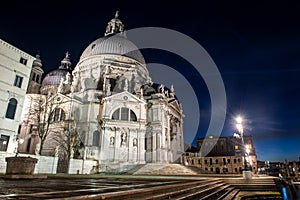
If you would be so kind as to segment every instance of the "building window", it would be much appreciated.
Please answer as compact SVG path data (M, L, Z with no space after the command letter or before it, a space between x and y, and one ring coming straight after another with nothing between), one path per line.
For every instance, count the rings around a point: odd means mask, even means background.
M40 83L40 77L38 73L36 76L36 82L39 83Z
M234 159L234 163L236 163L236 159Z
M238 163L242 162L241 161L239 157L238 159Z
M212 165L212 158L210 158L210 165Z
M65 113L61 108L57 108L52 112L51 116L51 120L52 122L56 122L61 121L65 119Z
M36 74L34 72L32 75L32 81L35 81L36 79Z
M121 116L120 120L127 121L128 121L128 117L129 109L127 108L123 108L125 107L121 108Z
M226 165L226 158L223 158L223 164Z
M137 121L137 119L136 115L133 111L128 108L123 107L118 109L112 114L112 119L114 120L131 121Z
M19 62L25 65L27 64L27 59L26 59L22 57L21 57Z
M193 166L194 164L194 160L192 158L191 162Z
M236 167L235 170L236 174L238 171Z
M1 133L0 142L0 151L6 151L7 149L8 144L9 140L9 136L3 135Z
M16 75L14 83L14 86L21 88L22 85L23 77Z
M230 164L230 159L227 159L227 163Z
M201 164L201 160L199 158L198 162L199 166Z
M18 130L18 136L20 134L21 130L21 125L19 125Z
M208 168L205 168L205 171L208 171Z
M135 114L131 109L130 111L130 121L137 121L137 118Z
M213 168L210 168L210 171L213 172Z
M100 132L98 131L94 131L93 134L93 146L99 146L99 138Z
M205 158L205 164L207 164L207 160Z
M216 164L218 164L218 159L216 159Z
M27 142L26 151L27 152L31 151L30 150L31 144L31 138L29 138Z
M239 149L238 145L235 145L234 149L237 150Z
M15 98L11 98L9 101L5 117L10 119L14 119L17 106L17 100Z
M113 113L112 118L114 120L119 120L119 117L120 109L118 109Z

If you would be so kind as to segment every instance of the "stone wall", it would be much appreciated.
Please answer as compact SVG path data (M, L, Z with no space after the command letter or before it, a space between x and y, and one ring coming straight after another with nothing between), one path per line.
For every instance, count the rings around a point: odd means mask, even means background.
M34 174L56 174L57 169L58 157L42 156L33 155L29 154L19 154L19 156L37 158L38 160L37 165L36 163ZM12 157L16 155L12 153L2 152L0 152L0 173L5 173L7 164L5 160L6 157Z
M98 172L98 166L97 161L91 160L73 159L71 159L69 163L69 174L93 174Z
M36 163L34 174L56 174L57 172L58 157L44 156L40 156L28 154L20 154L17 156L28 157L37 158L38 160L37 165ZM98 166L97 161L92 160L72 159L70 161L69 169L68 173L71 174L93 174L98 172ZM12 153L2 152L0 152L0 173L5 174L7 164L5 160L6 157L12 157L16 155ZM78 172L76 171L79 170Z
M2 152L4 151L0 152L0 173L4 173L3 174L6 172L6 168L7 164L5 160L6 157L11 157L16 155L13 153Z

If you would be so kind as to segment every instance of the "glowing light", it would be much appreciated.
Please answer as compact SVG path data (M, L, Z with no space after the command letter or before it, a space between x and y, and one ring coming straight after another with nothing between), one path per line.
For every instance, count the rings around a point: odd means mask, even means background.
M19 143L22 144L24 143L24 139L19 139Z
M237 116L239 117L236 117L236 122L239 124L241 124L243 120L241 116Z

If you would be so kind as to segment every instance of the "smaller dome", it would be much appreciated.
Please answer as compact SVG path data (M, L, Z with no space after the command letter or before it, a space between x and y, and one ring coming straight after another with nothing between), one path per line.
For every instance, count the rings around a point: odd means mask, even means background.
M46 75L42 82L42 87L50 85L57 85L57 87L60 83L61 82L61 78L65 79L66 76L69 71L64 69L57 69L52 71Z
M61 82L61 79L66 80L66 76L69 72L71 75L71 66L70 68L71 63L69 57L70 54L67 52L65 57L61 62L61 64L58 69L52 71L48 73L45 77L42 82L42 85L40 90L42 94L46 94L50 91L47 90L52 89L57 90Z

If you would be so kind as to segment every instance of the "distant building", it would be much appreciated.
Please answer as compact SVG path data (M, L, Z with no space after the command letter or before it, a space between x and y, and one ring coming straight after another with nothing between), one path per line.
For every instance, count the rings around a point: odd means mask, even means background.
M30 55L8 43L0 39L0 82L0 152L15 153L17 149L17 139L20 120L24 99L27 90L32 67L35 62L36 58Z
M202 173L206 173L223 174L227 173L234 174L242 173L244 166L243 146L240 138L230 137L216 137L212 135L207 136L209 137L197 139L197 145L196 149L191 147L186 151L186 155L184 161L185 165L192 166L199 168ZM256 153L253 144L252 136L244 136L245 147L250 150L246 159L248 166L251 166L252 171L256 173L257 171L257 166Z
M278 176L282 178L293 178L298 181L299 181L300 173L299 175L300 167L300 161L289 161L285 160L285 162L279 162L261 161L257 161L258 163L258 173L261 174L265 174L273 176Z

